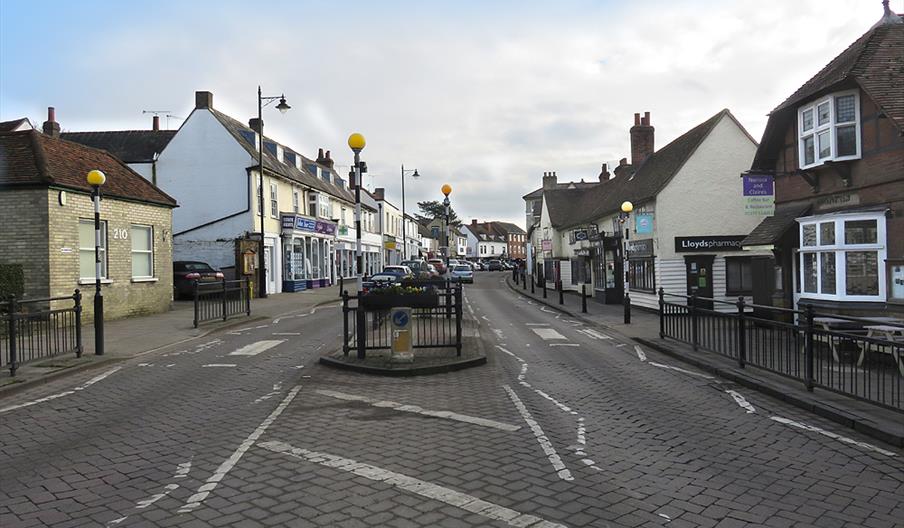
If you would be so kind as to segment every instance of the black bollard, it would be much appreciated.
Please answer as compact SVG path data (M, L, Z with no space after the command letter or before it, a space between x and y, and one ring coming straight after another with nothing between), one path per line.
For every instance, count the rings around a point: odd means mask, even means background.
M543 290L543 298L546 299L547 297L547 284L545 278L545 276L542 280Z
M558 284L559 298L559 304L562 305L564 304L564 295L563 286L561 280L559 280L557 286Z
M629 292L625 292L624 299L624 324L631 324L631 310L630 297L628 293Z
M582 284L581 291L582 307L581 309L582 313L587 313L587 305L586 288L586 284Z
M535 292L535 279L534 281L532 276L530 281L531 289L531 294L534 294Z

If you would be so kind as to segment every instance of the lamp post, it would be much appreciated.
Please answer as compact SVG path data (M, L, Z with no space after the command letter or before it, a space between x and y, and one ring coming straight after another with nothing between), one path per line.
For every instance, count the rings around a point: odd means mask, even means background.
M449 219L450 201L448 197L452 190L451 186L448 184L444 184L441 189L441 190L445 197L443 202L445 218L445 230L446 246L445 265L447 273L448 273L450 253L451 252L450 243L450 232Z
M94 206L95 248L95 277L94 316L95 342L95 355L104 355L104 328L103 297L101 289L101 279L103 268L100 252L100 248L103 241L102 236L100 216L101 192L100 188L105 182L105 174L99 170L90 170L86 178L87 182L92 188L92 198Z
M403 260L408 260L409 257L407 249L407 230L405 210L405 172L412 172L412 178L417 178L420 176L417 169L409 170L404 169L404 163L401 166L401 181L402 201L403 247Z
M619 221L625 225L623 246L624 270L624 296L623 300L624 306L624 324L631 324L631 308L629 292L629 271L628 248L630 225L628 221L633 210L633 204L629 201L624 201L621 205L622 212L619 216Z
M348 144L354 154L355 192L355 218L356 240L356 264L357 290L360 294L363 288L363 277L361 233L361 208L360 193L362 172L361 168L360 153L367 144L363 135L359 133L352 133L348 139Z
M279 100L279 104L275 107L284 115L291 107L286 102L284 95L276 96L263 96L260 85L258 88L258 107L259 161L259 189L260 187L259 199L260 229L261 233L259 257L259 279L260 277L259 294L261 298L267 298L267 279L265 253L264 198L264 167L263 163L264 141L262 113L262 107L270 104L274 101Z

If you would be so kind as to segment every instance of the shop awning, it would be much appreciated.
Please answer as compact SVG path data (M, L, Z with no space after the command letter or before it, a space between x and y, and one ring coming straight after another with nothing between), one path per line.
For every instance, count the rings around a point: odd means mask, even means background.
M744 250L760 249L772 249L795 223L796 219L808 213L811 204L781 204L776 206L774 215L766 218L740 243Z

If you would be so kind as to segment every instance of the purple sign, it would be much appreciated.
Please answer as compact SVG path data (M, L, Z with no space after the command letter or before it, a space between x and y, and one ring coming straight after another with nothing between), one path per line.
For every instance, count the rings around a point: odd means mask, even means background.
M283 229L292 229L300 231L305 231L329 235L335 235L337 229L335 224L331 222L322 221L297 215L283 215L281 219Z
M774 196L774 181L773 176L761 174L745 174L743 177L743 196Z

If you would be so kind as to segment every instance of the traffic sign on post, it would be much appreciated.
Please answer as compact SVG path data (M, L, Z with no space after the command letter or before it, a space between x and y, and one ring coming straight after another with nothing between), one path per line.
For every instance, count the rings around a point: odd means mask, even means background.
M390 313L390 317L392 336L391 350L392 354L392 362L413 362L413 351L411 335L411 308L405 307L394 307Z

